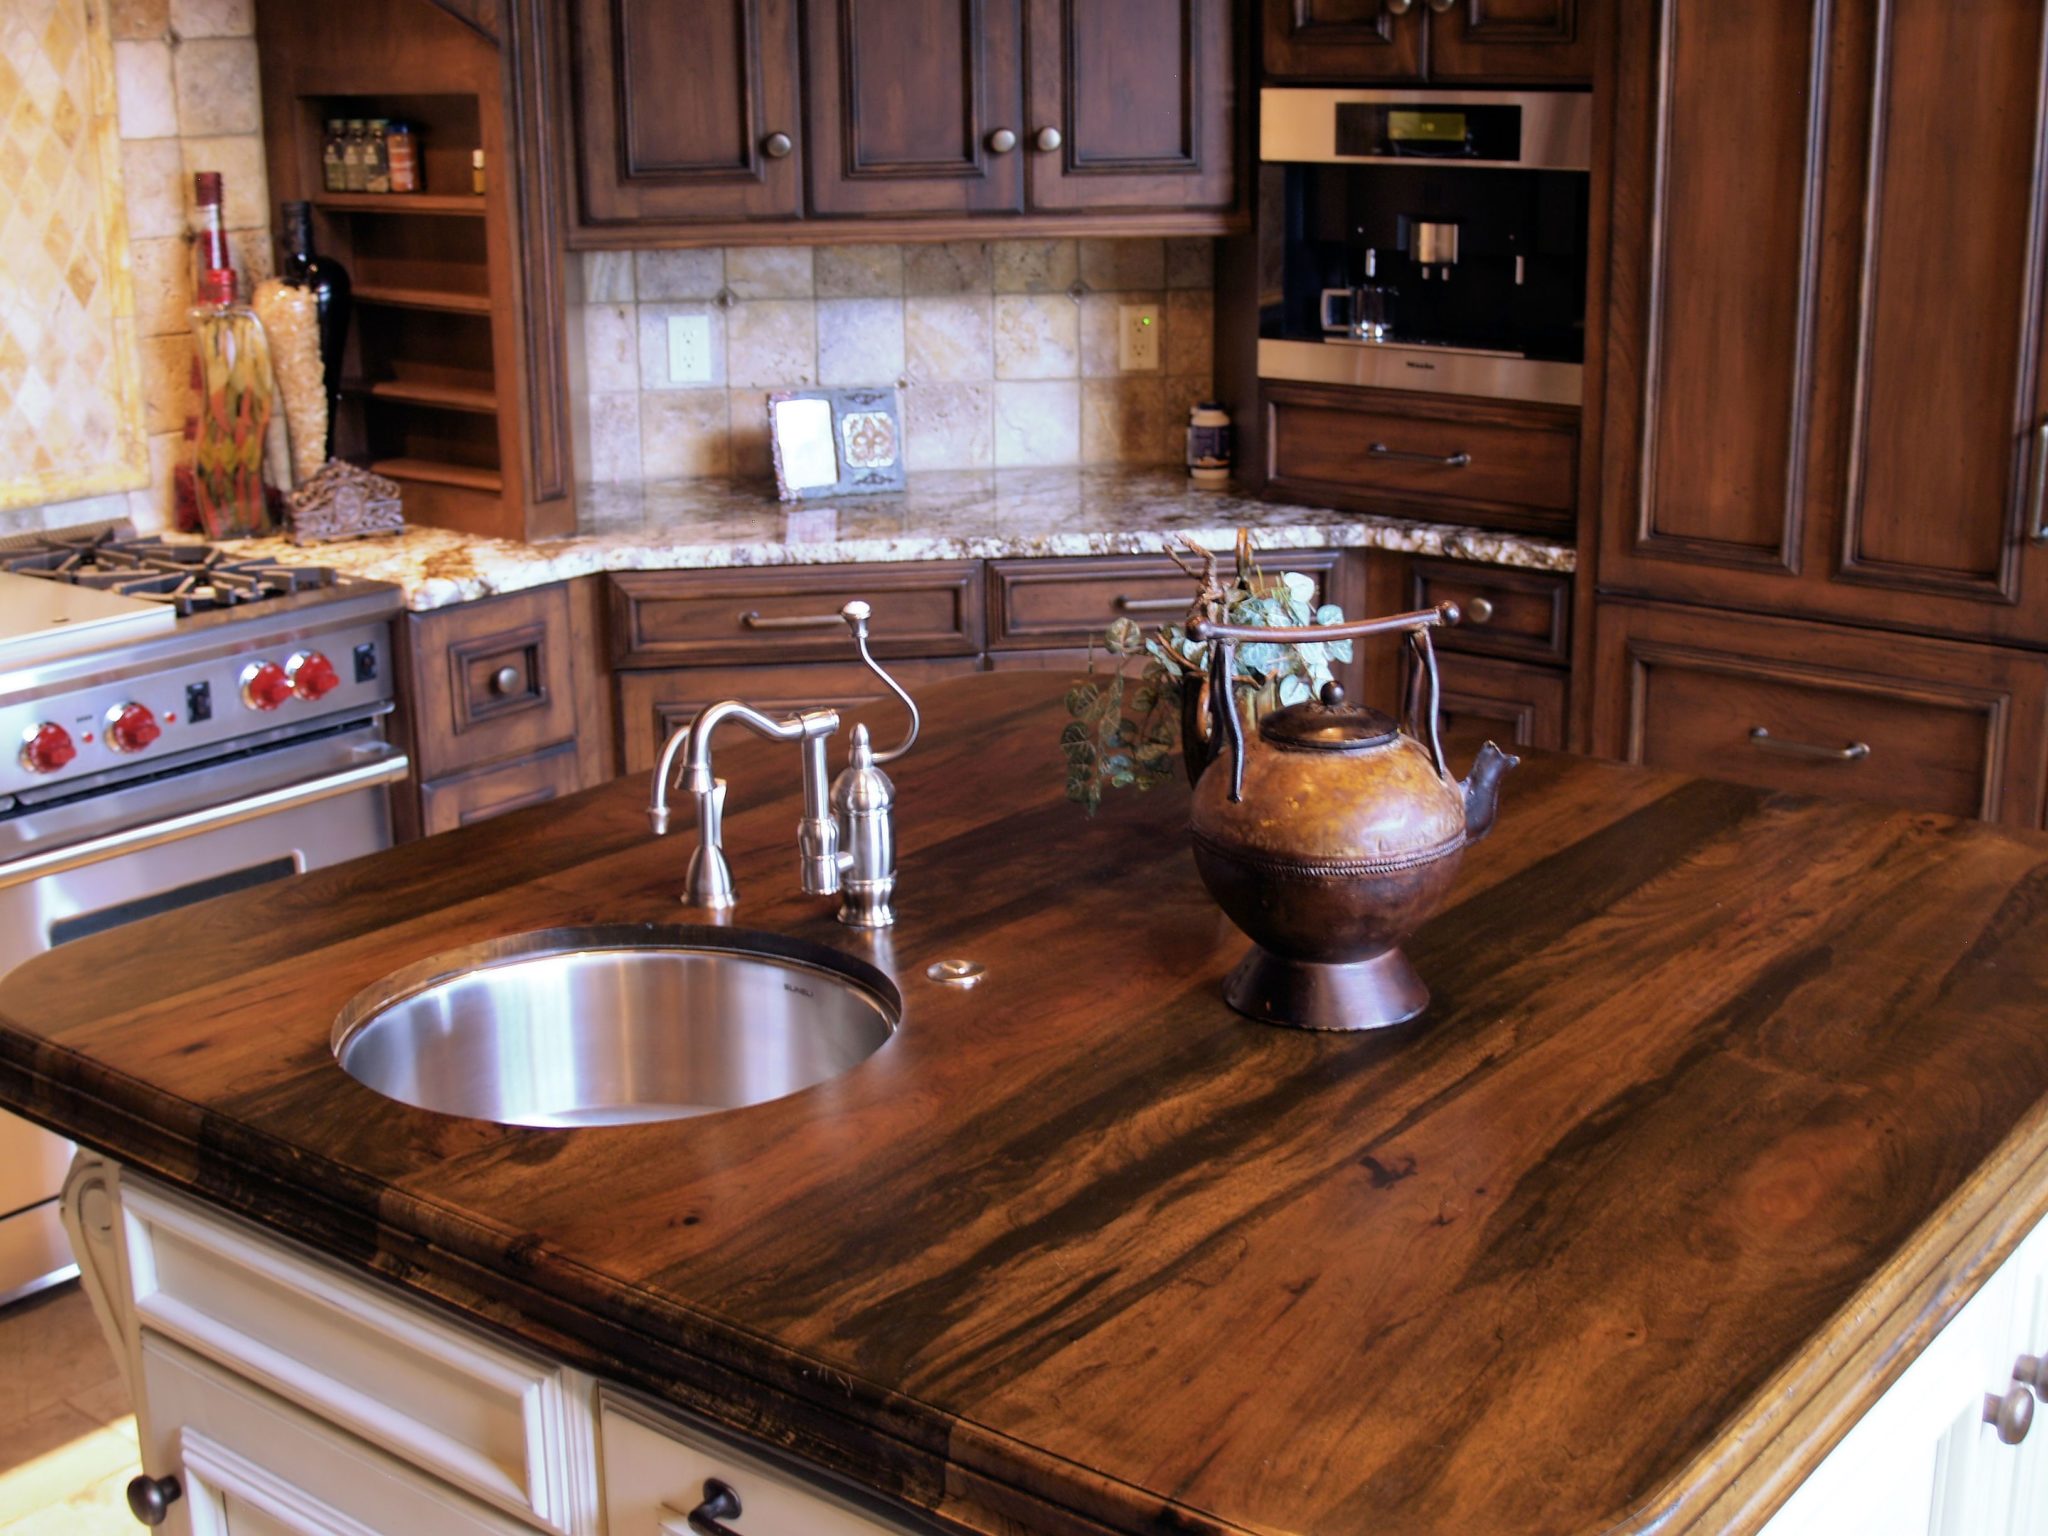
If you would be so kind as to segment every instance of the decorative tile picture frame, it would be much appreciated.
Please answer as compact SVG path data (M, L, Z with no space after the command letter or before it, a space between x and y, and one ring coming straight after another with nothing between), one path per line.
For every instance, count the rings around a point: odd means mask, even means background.
M894 387L846 387L829 389L772 392L767 398L770 437L779 497L784 500L881 493L905 488L901 410Z

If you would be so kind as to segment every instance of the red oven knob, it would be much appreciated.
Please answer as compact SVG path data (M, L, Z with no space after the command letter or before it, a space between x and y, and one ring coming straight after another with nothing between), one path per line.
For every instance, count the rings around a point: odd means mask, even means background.
M273 662L259 662L248 665L240 675L240 688L242 699L247 707L261 711L272 711L282 706L293 694L293 685L284 668Z
M142 705L133 702L108 710L105 734L107 744L116 752L129 753L143 750L159 738L161 729L151 711Z
M76 756L76 748L70 735L60 724L44 722L24 732L18 759L28 772L43 774L55 772L72 762Z
M309 701L321 698L339 685L340 680L333 666L325 656L318 652L305 652L293 655L286 664L286 674L298 696Z

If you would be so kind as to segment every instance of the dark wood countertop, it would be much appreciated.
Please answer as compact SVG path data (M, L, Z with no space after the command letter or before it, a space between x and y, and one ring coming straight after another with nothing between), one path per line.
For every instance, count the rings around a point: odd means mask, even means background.
M412 1289L977 1532L1562 1532L1753 1529L2048 1206L2048 840L1866 804L1819 802L1552 755L1508 778L1497 833L1469 853L1452 905L1409 949L1437 999L1420 1025L1368 1037L1311 1035L1241 1022L1217 995L1244 942L1203 894L1185 841L1185 790L1119 797L1091 822L1063 800L1055 679L973 678L926 694L927 739L900 763L901 923L880 940L851 934L794 889L795 753L760 742L722 746L741 925L795 933L864 955L898 977L908 1005L898 1038L840 1080L779 1102L681 1123L568 1131L502 1128L389 1103L333 1066L327 1032L345 1000L398 966L459 944L560 923L673 921L691 835L648 837L643 778L80 943L36 959L0 983L0 1103ZM924 980L929 961L963 954L988 964L986 983L962 994Z

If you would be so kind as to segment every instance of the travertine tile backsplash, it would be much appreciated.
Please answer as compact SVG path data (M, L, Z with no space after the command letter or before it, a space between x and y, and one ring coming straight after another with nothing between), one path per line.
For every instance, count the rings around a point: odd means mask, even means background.
M572 334L581 338L579 470L596 481L770 475L765 398L771 390L826 385L896 384L901 388L909 469L1180 460L1188 407L1212 392L1213 242L1206 240L1053 240L587 253L571 262ZM1159 369L1129 373L1118 370L1118 307L1131 302L1154 305L1162 331ZM710 334L710 380L684 385L668 378L668 320L682 314L705 316Z

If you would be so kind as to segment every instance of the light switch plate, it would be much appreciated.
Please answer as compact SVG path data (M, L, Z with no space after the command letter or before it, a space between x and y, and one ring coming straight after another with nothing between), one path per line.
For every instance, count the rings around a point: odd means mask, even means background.
M1159 318L1157 306L1142 304L1121 304L1119 308L1119 370L1124 372L1155 371L1160 367Z
M668 376L672 384L711 383L710 322L708 315L671 315L667 320Z

